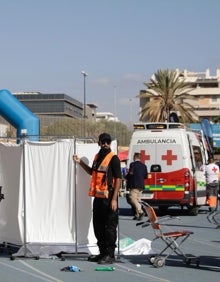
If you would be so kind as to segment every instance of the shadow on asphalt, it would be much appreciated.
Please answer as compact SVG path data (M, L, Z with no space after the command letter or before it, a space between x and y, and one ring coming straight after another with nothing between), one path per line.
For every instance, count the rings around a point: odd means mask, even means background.
M200 256L200 265L199 269L208 271L207 270L211 271L220 272L220 256L216 257L217 256Z
M199 212L199 214L207 214L207 220L214 225L213 226L213 227L201 225L197 225L197 227L195 224L191 225L183 225L182 223L178 224L178 221L174 223L170 223L166 222L166 226L174 227L199 228L204 229L208 229L212 228L214 229L218 228L218 225L210 220L209 221L210 213L208 210L200 209ZM174 217L183 216L189 216L188 211L187 209L173 208L167 210L166 214ZM129 216L133 216L131 208L120 208L119 211L119 216L125 216L123 217ZM154 208L156 213L158 217L163 216L165 215L163 212L162 214L158 208ZM143 217L145 218L141 221L147 221L147 217ZM127 220L127 218L122 218L125 220Z
M197 267L196 260L192 259L192 261L190 265L186 265L184 262L184 258L180 256L176 256L172 255L167 258L164 266L163 267L169 266L170 267L176 267L195 268L201 270L209 271L220 272L220 257L212 256L201 256L199 257L200 261L200 265L198 266ZM139 264L141 265L145 264L150 265L152 264L149 261L150 256L146 255L140 255L138 256L126 256L126 260L135 265ZM151 268L154 268L153 264Z
M183 267L190 268L196 268L199 270L209 271L220 272L220 257L212 256L199 256L200 262L199 266L197 267L193 261L192 262L190 265L186 265L181 258L181 257L170 256L166 261L166 265L169 266L178 267L182 265Z
M199 256L200 262L199 266L197 268L197 266L193 260L192 259L192 263L190 265L186 265L181 257L175 256L171 256L166 260L166 264L167 266L178 267L182 266L188 268L195 268L199 270L211 271L220 272L220 257L210 256Z
M167 209L166 213L161 212L157 207L154 207L155 213L156 211L157 216L169 215L176 216L189 216L189 214L188 209L174 208ZM119 208L119 215L128 216L133 216L131 208L127 207L129 208L125 207L127 208ZM210 212L206 209L199 209L199 214L209 214Z

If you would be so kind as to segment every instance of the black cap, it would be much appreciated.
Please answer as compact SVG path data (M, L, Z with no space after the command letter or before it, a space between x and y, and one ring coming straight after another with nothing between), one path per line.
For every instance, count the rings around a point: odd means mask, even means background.
M105 140L112 142L111 141L111 136L107 133L103 133L99 135L99 142L101 142Z

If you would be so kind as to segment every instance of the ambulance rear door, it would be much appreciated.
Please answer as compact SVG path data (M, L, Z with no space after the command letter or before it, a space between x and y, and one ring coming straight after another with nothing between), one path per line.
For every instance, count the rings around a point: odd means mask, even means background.
M183 143L188 141L183 139L182 129L174 130L169 130L157 128L149 128L145 131L138 132L133 135L132 144L132 154L137 151L141 153L141 161L146 164L148 168L148 178L146 181L145 189L143 193L143 198L147 200L157 201L157 203L165 203L169 205L169 200L178 203L184 196L185 187L184 184L184 175L186 168L185 162L186 160L186 154L184 151Z
M178 202L180 200L184 197L184 168L185 168L183 148L181 140L181 135L178 131L178 134L173 131L165 130L161 132L152 132L151 137L149 137L149 141L154 144L153 150L150 149L142 153L149 156L149 178L146 186L146 190L150 192L154 192L154 200L164 201L169 205L169 200Z

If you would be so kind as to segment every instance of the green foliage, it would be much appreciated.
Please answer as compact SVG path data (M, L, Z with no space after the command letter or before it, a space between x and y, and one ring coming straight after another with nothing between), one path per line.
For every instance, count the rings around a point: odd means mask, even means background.
M79 137L77 138L85 137L91 138L97 141L99 134L105 132L109 133L112 137L112 139L117 139L119 146L128 146L129 144L132 132L128 128L125 124L119 122L109 121L104 120L97 122L90 120L77 119L67 118L61 118L48 121L47 120L47 124L41 121L40 134L42 136L46 136L69 137ZM84 130L85 125L85 136L83 136Z
M177 71L171 70L165 69L167 70L158 70L151 79L149 83L143 83L147 87L147 91L142 91L138 97L146 99L146 104L142 108L140 115L140 120L145 121L155 122L164 121L168 121L171 112L176 112L181 119L184 123L194 121L196 116L194 108L189 101L193 99L189 93L192 89L190 86L190 84L184 81L183 77L181 77Z

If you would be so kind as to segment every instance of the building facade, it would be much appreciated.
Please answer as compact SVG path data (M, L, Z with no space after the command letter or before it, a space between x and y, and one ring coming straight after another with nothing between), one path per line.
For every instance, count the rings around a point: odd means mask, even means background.
M214 76L210 75L210 70L208 69L204 72L193 72L186 70L182 71L176 70L179 74L179 76L189 83L192 89L189 93L193 99L187 102L194 106L195 110L195 117L197 116L198 122L203 118L208 119L212 123L216 122L220 116L220 69L216 69L216 73ZM146 98L140 98L140 109L142 109L145 104L150 100ZM145 92L145 90L140 90L140 94Z
M44 116L42 115L57 117L69 117L78 119L83 117L82 116L83 107L82 103L71 97L65 94L45 94L38 92L20 92L12 94L21 102L32 112L38 116Z
M97 112L96 115L96 121L100 121L105 120L110 121L119 122L119 119L116 117L115 117L113 113L109 112Z
M179 74L184 77L185 81L190 83L190 84L193 89L190 93L194 98L193 100L190 100L190 103L195 107L195 112L198 116L200 121L203 118L209 119L208 120L213 123L217 121L220 115L220 69L216 69L216 73L214 76L210 75L210 71L208 68L205 72L199 73L194 72L190 72L185 70Z

